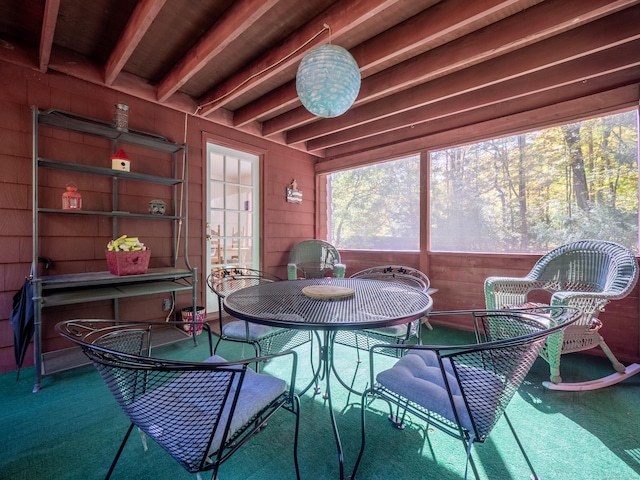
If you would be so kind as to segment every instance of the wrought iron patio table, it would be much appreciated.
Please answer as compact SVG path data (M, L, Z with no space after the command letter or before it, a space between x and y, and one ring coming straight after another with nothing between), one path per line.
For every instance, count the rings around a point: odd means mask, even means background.
M318 279L282 281L248 287L230 294L224 299L224 310L233 316L248 321L278 327L306 329L323 332L321 347L321 365L316 374L321 373L326 382L325 396L328 400L330 418L338 452L340 479L344 479L343 451L331 401L330 388L331 371L335 371L333 363L333 348L335 336L337 331L377 328L408 323L421 317L432 309L432 300L430 296L412 287L380 280L323 278ZM345 296L340 298L317 298L308 294L309 287L316 288L336 287L346 291Z

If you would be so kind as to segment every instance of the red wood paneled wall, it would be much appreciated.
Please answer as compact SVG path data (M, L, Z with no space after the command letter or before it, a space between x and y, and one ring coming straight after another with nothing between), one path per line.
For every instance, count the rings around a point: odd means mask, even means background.
M0 287L0 373L15 369L13 354L13 335L9 321L13 295L21 286L31 264L31 163L32 129L31 104L43 109L54 108L108 121L112 119L115 103L124 102L130 106L129 127L162 135L175 142L185 142L185 114L154 103L56 73L46 74L0 61ZM262 213L264 220L262 246L263 269L286 275L287 252L295 242L314 236L314 157L295 150L235 131L202 119L188 116L186 140L189 160L188 250L190 263L199 270L198 298L203 297L207 267L203 264L205 222L203 144L208 139L237 149L260 153L262 160ZM42 248L55 263L50 274L107 269L103 249L111 234L111 221L107 217L97 220L68 221L64 222L51 218L43 226ZM110 145L72 133L42 129L41 145L53 159L78 159L101 166L110 165ZM107 301L81 305L47 308L43 310L43 350L50 351L70 346L55 334L53 327L57 321L69 318L113 318L112 302ZM121 232L138 236L152 248L151 266L162 266L170 260L171 243L164 228L159 225L149 231L137 232L135 220L121 223ZM122 319L164 319L161 297L148 296L119 300ZM99 180L76 180L87 209L91 203L97 209L110 201L110 187ZM157 169L168 169L167 157L154 157L130 147L124 147L132 160L132 170L161 174ZM157 187L139 184L125 194L132 211L144 211L148 201L158 195ZM44 199L57 207L66 179L65 174L55 170L44 179L48 187L40 190ZM286 202L285 189L294 177L305 194L302 206ZM190 304L189 295L180 294L176 312ZM24 366L33 365L31 350L26 356Z
M185 138L185 115L157 104L59 74L46 74L0 62L0 251L0 372L14 370L13 334L8 320L13 296L29 273L31 254L31 104L42 108L55 108L105 120L112 118L115 102L125 102L131 106L130 127L160 134L180 144ZM310 238L323 238L326 234L326 214L316 211L316 204L325 204L326 192L320 176L316 180L313 157L290 148L238 132L199 118L188 116L186 132L189 158L189 260L200 272L198 295L203 297L207 267L203 261L205 223L203 146L207 140L261 155L262 161L261 200L261 256L263 269L285 277L289 250L298 241ZM438 310L476 308L484 308L483 281L489 275L525 275L538 257L529 255L515 256L442 253L423 254L423 258L416 252L366 252L344 251L341 258L347 265L347 276L370 265L399 264L422 268L439 291L434 295L434 308ZM106 268L103 258L104 241L110 234L110 221L98 221L93 224L48 224L45 243L55 264L55 273ZM623 362L640 361L640 332L638 308L638 287L624 300L611 303L601 317L605 324L602 331L609 345ZM68 318L109 317L113 315L111 302L45 309L44 351L68 347L53 331L54 322ZM101 164L105 161L108 147L97 145L100 154L95 158L96 146L76 135L50 133L44 145L64 155L84 155ZM122 318L164 318L160 298L141 297L120 300ZM158 266L167 259L169 248L164 232L160 229L139 235L153 245L152 265ZM302 204L286 203L285 188L295 178L304 195ZM147 202L154 193L143 188L128 193L130 202L138 206ZM53 186L47 193L53 202L58 194ZM141 155L131 161L149 162L154 160ZM78 237L97 239L87 246ZM81 262L74 261L78 250L83 250ZM28 352L24 366L33 364ZM178 303L190 304L184 294ZM92 187L78 185L87 193ZM452 327L469 328L465 324Z

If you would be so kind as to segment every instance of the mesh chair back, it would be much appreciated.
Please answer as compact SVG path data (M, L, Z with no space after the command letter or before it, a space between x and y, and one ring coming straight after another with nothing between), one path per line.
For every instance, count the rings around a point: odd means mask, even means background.
M252 286L282 280L278 277L259 270L247 268L235 267L220 267L212 270L211 274L207 277L207 283L210 289L217 295L218 303L219 325L221 333L223 332L223 299L229 294L238 290ZM259 355L258 350L255 354Z
M439 350L438 353L444 365L449 363L457 381L449 386L452 396L459 390L459 394L464 400L464 408L460 408L462 402L453 402L456 407L457 422L471 432L477 441L483 442L500 418L529 371L551 333L548 319L539 314L475 313L478 338L485 343L453 351ZM566 316L559 319L562 324L566 322Z
M430 279L422 272L414 268L400 265L386 265L372 267L359 271L351 275L350 278L356 278L369 279L401 283L405 285L427 293L430 285ZM404 343L414 336L420 341L420 331L421 319L417 319L406 326L395 326L390 328L374 329L369 329L365 332L372 340L396 343ZM366 338L363 342L357 337L362 335L357 332L340 332L337 337L339 343L369 349L370 343ZM379 352L389 354L396 357L400 352L395 349L388 352Z
M325 276L327 272L333 269L335 264L341 264L340 255L337 249L329 243L321 240L307 240L299 243L294 246L290 253L289 260L289 264L295 264L296 268L302 271L304 278L310 279L313 278L321 278Z
M70 320L56 324L57 332L80 346L99 372L111 393L131 423L106 477L110 478L134 425L151 438L167 452L188 472L212 471L215 479L219 467L253 435L261 430L272 415L282 407L296 415L294 438L294 460L297 478L300 478L297 457L297 444L299 420L299 401L295 391L297 356L292 350L264 357L230 362L214 354L203 362L190 362L149 356L152 332L159 330L163 332L172 327L182 330L186 322L117 322L110 320ZM248 365L261 359L266 361L278 357L289 358L290 372L289 387L285 380L269 375L258 374L249 369ZM208 333L210 354L212 351L210 331L207 324L202 324Z
M144 328L137 324L118 324L110 326L101 325L101 321L95 321L96 328L81 340L75 327L83 322L60 324L60 332L80 345L86 355L93 363L116 401L131 422L168 452L183 468L192 473L212 468L211 456L220 460L225 442L231 426L230 415L234 410L248 364L228 366L224 364L206 363L191 363L148 357L151 332L151 327Z
M430 286L430 280L424 273L419 270L410 267L397 265L386 265L384 266L376 266L362 270L351 275L350 278L363 278L372 279L402 283L409 286L413 287L426 293Z
M222 267L213 269L207 280L209 288L218 296L219 304L221 307L221 301L227 295L235 291L248 287L264 283L268 283L281 280L279 277L262 271L248 268L234 267L228 268Z
M380 398L399 407L406 414L420 419L467 444L467 460L478 475L471 455L471 447L474 442L484 442L500 418L529 371L548 337L574 323L580 316L579 309L560 307L545 307L537 310L517 311L473 311L433 312L429 315L473 316L477 344L449 346L406 345L395 347L405 349L407 353L390 368L380 370L376 368L378 350L391 347L387 345L376 345L370 349L370 384L374 386L365 391L362 398L362 417L363 441L353 473L353 479L364 451L364 411L371 402L368 397ZM525 458L526 454L510 422L510 427ZM390 412L389 418L401 427L402 421ZM462 323L462 317L455 320ZM527 459L533 474L533 468Z
M197 367L164 361L160 365L154 360L108 354L87 346L86 353L93 362L117 402L131 422L153 439L189 472L197 472L205 469L207 458L221 448L221 442L229 428L229 423L222 423L224 409L230 410L238 398L230 395L232 385L241 383L244 370L230 369L210 365Z
M234 320L223 323L223 299L231 293L248 287L282 280L278 277L259 270L238 267L228 268L221 267L213 270L207 279L208 286L218 297L218 307L220 335L214 351L215 352L223 339L231 341L249 343L255 351L256 357L295 348L311 340L311 330L279 328L247 322L243 320ZM260 365L256 364L256 372Z

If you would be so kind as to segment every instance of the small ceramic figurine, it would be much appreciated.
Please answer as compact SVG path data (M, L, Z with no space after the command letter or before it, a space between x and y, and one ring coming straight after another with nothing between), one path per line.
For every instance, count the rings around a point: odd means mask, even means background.
M164 201L160 199L154 199L149 202L149 213L156 215L165 215L166 205Z

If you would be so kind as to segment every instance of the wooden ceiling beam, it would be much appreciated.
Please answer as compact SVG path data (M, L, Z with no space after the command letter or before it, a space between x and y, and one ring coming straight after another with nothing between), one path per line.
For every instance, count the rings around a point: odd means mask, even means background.
M446 98L475 90L534 72L609 48L640 37L640 31L636 28L640 20L640 6L628 9L623 12L605 17L589 24L524 48L420 85L404 91L350 110L338 118L323 120L289 131L287 137L289 142L294 143L311 140L347 129L355 132L355 127L404 112L405 117L409 118L408 112Z
M140 0L137 4L123 32L105 65L104 81L106 85L111 85L115 80L155 19L167 0Z
M321 35L322 39L306 44L325 30L324 24L331 28L331 39L333 43L339 43L341 38L356 26L364 23L387 8L399 2L401 0L351 0L338 2L287 38L277 47L270 50L242 70L212 89L200 99L201 115L206 116L216 109L224 106L249 90L259 81L264 81L287 68L299 62L309 48L316 45L328 43L330 34Z
M449 36L458 37L487 25L489 21L487 13L491 15L506 16L504 12L516 5L522 8L527 8L541 0L488 0L469 2L465 0L454 0L440 3L425 10L397 26L382 33L370 40L364 42L350 50L359 67L362 78L366 78L383 63L398 62L404 58L413 56L412 52L428 45L435 46ZM273 92L237 110L234 116L234 125L240 126L253 120L258 120L286 106L300 106L294 80ZM316 118L307 112L306 118L294 126L298 126ZM278 133L271 131L267 135Z
M383 32L370 40L355 47L351 51L359 66L363 77L367 77L392 63L397 63L401 60L415 56L414 52L431 49L485 27L491 23L510 16L513 10L526 10L541 2L541 0L483 0L470 2L466 0L455 0L453 1L440 2L405 21L392 29Z
M442 132L488 121L494 118L506 117L515 113L535 110L546 106L596 94L626 85L637 84L637 80L640 76L640 66L630 68L596 77L586 81L581 80L549 90L539 91L503 102L499 102L443 117L430 121L370 137L343 144L323 150L319 156L329 158L344 156L355 152L373 149L377 146L409 141L415 138L425 137ZM532 125L538 125L542 119L531 117Z
M638 0L622 0L615 2L608 0L550 0L494 24L487 28L475 31L471 34L447 44L442 48L437 48L404 62L396 68L386 70L370 78L361 88L361 95L371 101L425 82L514 51L580 27L625 8L632 4L636 4Z
M533 110L514 112L510 115L494 118L482 123L466 124L450 130L437 132L432 135L418 137L385 145L374 145L372 149L359 150L349 155L330 157L317 161L315 170L316 174L325 174L387 160L397 159L423 151L430 151L477 142L507 134L517 134L559 124L584 119L586 114L602 115L637 104L640 93L639 84L633 84L556 104L546 106Z
M260 121L266 116L285 114L297 106L301 106L298 98L295 84L295 80L286 83L244 106L237 109L234 114L234 126L241 126L252 121ZM279 133L283 133L282 132L272 132L272 134Z
M214 59L247 29L262 18L264 14L277 4L279 0L265 0L258 2L251 0L240 0L235 2L231 6L213 26L163 79L158 86L158 101L164 102L198 72L209 63L216 60Z
M491 26L404 61L395 67L381 72L363 80L359 94L354 106L360 105L472 65L561 33L569 29L578 27L608 14L615 12L637 2L636 0L623 0L612 2L608 0L550 0L507 18ZM304 109L295 110L265 121L263 127L263 136L268 136L308 124L317 119ZM269 103L266 97L237 111L233 121L239 124L241 114L259 119L261 113L258 108ZM297 100L294 82L289 88L287 101ZM374 51L373 40L362 44L367 52ZM396 29L389 31L395 38ZM440 18L434 18L435 22L440 22ZM359 50L360 45L351 51ZM249 113L252 108L256 109Z
M40 40L39 53L39 69L42 73L47 71L51 53L55 31L60 4L60 0L46 0L44 8Z
M539 92L548 92L556 88L577 82L586 82L607 73L630 69L640 64L640 39L620 46L615 49L602 51L542 70L538 70L521 77L515 77L503 82L491 84L478 90L474 90L398 114L387 117L324 137L308 141L306 148L310 151L318 150L368 137L373 137L388 132L436 120L482 107L509 101Z

